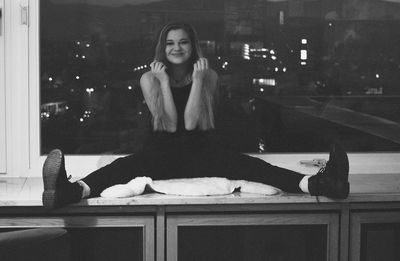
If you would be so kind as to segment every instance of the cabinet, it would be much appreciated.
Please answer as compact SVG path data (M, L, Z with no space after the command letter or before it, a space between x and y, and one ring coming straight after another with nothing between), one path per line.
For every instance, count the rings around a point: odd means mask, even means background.
M338 260L338 247L339 219L337 214L320 214L316 213L298 214L279 213L271 214L252 214L184 215L173 215L167 216L167 261L200 260L242 261L249 260L295 260L299 261L313 260L317 261L326 260Z
M8 217L0 216L0 231L6 231L25 228L50 227L64 227L69 233L71 240L71 248L73 260L98 260L102 261L111 260L134 260L153 261L155 252L154 245L154 235L155 231L154 226L154 220L152 216L142 215L132 215L128 216L120 215L86 215L79 214L75 215L28 216Z
M127 260L160 261L225 260L234 261L245 260L326 261L396 261L400 260L400 175L385 175L357 175L352 178L351 194L347 199L338 201L322 197L317 198L306 194L282 194L278 196L265 196L236 192L231 195L203 197L190 197L156 194L145 194L131 198L117 199L91 198L69 206L51 211L44 209L41 202L42 182L41 178L0 178L0 231L38 227L65 227L73 237L73 251L80 253L76 260L92 259L103 260Z

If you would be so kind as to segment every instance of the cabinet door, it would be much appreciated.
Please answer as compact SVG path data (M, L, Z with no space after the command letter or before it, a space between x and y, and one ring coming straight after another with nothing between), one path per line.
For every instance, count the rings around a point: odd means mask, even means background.
M319 261L324 260L338 260L338 216L334 214L236 214L232 215L177 215L167 216L167 261L199 260L240 261L250 260L254 261L261 260L286 260L290 261L313 260Z
M387 211L385 212L367 212L353 213L351 216L350 247L351 261L378 261L382 260L389 261L396 261L400 260L400 212L396 211Z
M67 217L12 217L8 218L4 217L0 218L0 232L21 229L43 227L64 227L68 231L72 260L96 260L105 261L112 260L118 261L133 260L154 261L154 218L146 216L69 216Z

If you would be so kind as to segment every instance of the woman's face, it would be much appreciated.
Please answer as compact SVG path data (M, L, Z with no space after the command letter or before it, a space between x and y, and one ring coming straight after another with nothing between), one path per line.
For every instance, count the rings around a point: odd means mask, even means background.
M175 65L183 64L189 60L191 56L192 52L192 44L188 35L183 29L176 29L168 32L166 39L166 47L165 51L167 60L172 64L177 64Z

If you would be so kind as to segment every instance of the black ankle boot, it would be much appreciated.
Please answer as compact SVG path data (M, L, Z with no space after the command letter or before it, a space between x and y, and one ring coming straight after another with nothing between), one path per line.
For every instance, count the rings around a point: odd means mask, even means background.
M308 187L311 195L320 196L326 196L331 198L340 199L344 199L348 197L349 191L349 184L348 180L349 166L348 158L346 153L338 144L334 144L331 149L328 162L325 167L320 170L317 174L309 178L309 182Z
M43 206L47 208L54 208L61 207L65 205L81 201L83 188L77 182L73 183L69 182L69 178L67 176L65 168L65 161L63 153L60 150L56 149L50 152L47 157L43 166L43 170L42 172L43 176L44 190L42 197Z

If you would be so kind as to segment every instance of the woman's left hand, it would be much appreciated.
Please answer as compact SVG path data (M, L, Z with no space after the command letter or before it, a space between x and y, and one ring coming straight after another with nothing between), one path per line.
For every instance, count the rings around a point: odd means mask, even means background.
M193 81L202 81L204 78L209 68L208 61L206 58L200 58L194 65L194 67L192 77Z

